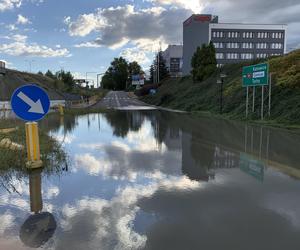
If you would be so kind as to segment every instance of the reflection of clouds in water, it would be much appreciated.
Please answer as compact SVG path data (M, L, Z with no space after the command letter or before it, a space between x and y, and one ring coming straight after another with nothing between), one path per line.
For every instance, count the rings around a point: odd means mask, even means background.
M44 189L43 192L43 198L46 199L51 199L58 196L60 192L59 188L57 186L51 185L50 186Z
M125 145L118 143L113 143L113 145L97 145L99 151L103 155L99 156L96 156L89 153L75 155L75 163L76 167L82 169L92 175L96 175L101 174L105 177L111 177L117 179L122 179L127 178L133 182L139 174L143 174L146 178L154 174L158 177L157 172L161 172L167 175L179 175L181 172L181 154L175 151L167 151L163 152L157 151L149 151L145 153L135 150L131 150Z
M158 189L171 190L177 190L198 189L202 185L198 182L192 181L185 177L172 177L168 180L164 179L145 186L139 185L134 185L128 186L123 189L118 189L114 198L109 201L98 198L86 197L78 201L74 204L66 204L63 208L63 220L60 222L63 228L63 232L55 243L55 248L58 249L89 249L140 249L144 247L147 239L145 235L142 235L134 231L133 226L136 215L140 208L136 205L141 198L148 198L154 194Z
M153 130L150 123L149 122L145 122L144 126L143 126L136 132L130 131L127 135L126 139L127 139L129 143L133 145L132 149L137 150L144 152L152 151L154 150L159 151L157 150L164 149L165 151L165 146L163 146L159 147L159 146L153 134Z
M50 136L60 143L70 144L77 138L74 135L68 134L67 135L59 134L50 133Z
M12 227L14 223L15 218L14 217L9 211L6 211L4 214L0 215L0 234L4 234L5 230L6 230Z
M21 210L25 210L25 211L29 209L30 207L28 200L26 198L22 198L17 196L14 194L13 195L9 194L2 194L1 197L0 202L0 206L7 206L9 203L9 207L10 206L21 209Z
M274 194L269 194L266 198L264 202L264 206L271 210L272 210L284 217L288 219L292 225L296 227L299 231L300 227L300 216L299 211L294 208L299 208L300 206L300 200L298 199L293 199L298 195L295 193L288 194L272 193Z

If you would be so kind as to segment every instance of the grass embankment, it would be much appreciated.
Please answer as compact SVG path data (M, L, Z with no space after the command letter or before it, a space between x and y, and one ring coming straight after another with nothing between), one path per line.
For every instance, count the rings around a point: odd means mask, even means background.
M144 96L142 100L153 105L188 111L195 113L219 115L220 109L220 86L217 82L220 72L216 72L213 76L202 82L193 82L191 77L185 77L178 79L169 79L163 82L159 88L157 94ZM300 49L285 56L273 58L269 58L270 70L273 74L272 105L271 118L266 117L265 123L273 125L281 125L300 128ZM254 62L249 62L241 64L234 64L225 66L221 71L228 76L225 80L223 88L223 116L232 119L245 119L245 105L246 89L242 87L242 67L248 65L259 63L259 61ZM249 104L249 120L254 121L259 121L260 117L261 97L261 88L257 88L256 93L256 100L255 113L251 113L252 101L252 93L250 89ZM267 88L265 88L265 113L267 114L268 95Z
M4 147L0 147L0 181L3 186L3 180L9 180L11 173L17 172L21 175L27 172L25 167L27 159L26 146L25 148L26 142L24 123L20 121L11 119L9 120L0 120L0 129L13 128L17 128L17 130L13 132L9 133L0 133L0 140L8 138L13 142L24 146L23 150L12 150L8 148ZM48 173L59 172L67 163L67 156L63 150L60 144L52 138L48 136L47 132L42 129L39 129L40 138L40 142L41 160L43 161L44 173Z

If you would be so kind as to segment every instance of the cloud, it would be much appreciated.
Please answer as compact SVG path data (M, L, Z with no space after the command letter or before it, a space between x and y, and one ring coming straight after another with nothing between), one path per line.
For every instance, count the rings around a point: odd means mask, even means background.
M126 59L131 62L135 61L142 65L148 64L150 61L148 57L147 56L145 51L141 50L138 48L126 48L121 52L120 56L124 57Z
M27 36L21 35L15 35L10 39L14 40L10 43L1 43L0 46L0 53L1 53L14 56L30 56L47 58L52 57L69 57L71 56L70 52L66 49L53 49L46 46L42 46L35 43L28 43L27 40Z
M102 46L93 41L89 42L86 42L74 45L74 47L79 48L97 48L102 47Z
M14 223L14 219L15 219L13 215L11 213L7 212L3 213L5 214L0 215L0 222L1 220L0 227L0 234L2 235L5 231L7 229L11 227Z
M19 8L21 6L22 2L22 0L0 0L0 12L7 11L5 10L10 10L15 8Z
M74 21L69 16L64 19L65 24L68 26L69 34L72 36L79 36L84 37L93 33L99 36L91 44L91 41L88 45L96 44L112 48L119 48L129 43L140 48L149 51L153 51L153 44L160 41L164 44L180 42L182 35L182 21L191 15L191 10L176 8L167 9L160 7L136 9L133 5L127 5L123 6L99 9L94 13L83 14L78 16ZM145 42L147 42L147 46L143 46ZM182 20L177 18L182 16Z
M30 24L31 23L29 19L25 17L20 14L19 13L17 20L17 24L22 24L23 25Z
M196 13L201 13L204 7L204 4L199 0L149 0L149 2L150 2L161 5L174 6L180 7L182 8L191 10Z

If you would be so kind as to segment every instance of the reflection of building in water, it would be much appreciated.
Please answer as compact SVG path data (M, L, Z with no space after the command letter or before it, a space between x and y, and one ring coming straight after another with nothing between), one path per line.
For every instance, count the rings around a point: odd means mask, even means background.
M213 167L216 168L235 168L239 167L239 155L235 153L229 151L218 146L215 147L214 158L214 162Z
M29 177L30 202L31 211L35 214L30 215L20 228L20 238L23 243L27 246L33 248L38 248L46 243L53 235L56 229L56 222L54 217L51 213L47 212L42 212L43 204L41 190L41 169L30 172Z
M208 181L214 175L209 170L211 163L213 159L207 149L200 143L196 143L192 141L192 135L182 131L182 170L183 174L187 175L191 180L204 181Z
M173 128L169 127L167 130L163 141L169 150L178 150L182 148L182 133L180 129L178 128Z

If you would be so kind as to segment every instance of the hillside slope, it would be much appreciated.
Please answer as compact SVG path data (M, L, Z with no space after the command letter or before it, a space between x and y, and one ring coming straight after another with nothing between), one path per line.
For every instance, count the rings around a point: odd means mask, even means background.
M191 77L186 77L178 79L169 79L162 83L158 90L157 94L151 96L149 95L142 98L145 102L156 105L189 111L208 111L214 113L219 113L220 107L220 86L217 82L219 76L219 72L208 79L202 82L193 83ZM287 55L269 59L270 70L273 74L272 107L271 120L275 120L281 122L295 123L300 124L300 49ZM225 66L221 71L228 76L224 83L224 99L223 114L229 117L241 119L245 117L245 111L246 89L242 87L242 67L248 65L259 63L259 61L254 62L249 62L242 64L234 64ZM250 114L250 118L255 119L259 119L261 100L261 86L256 91L256 105L254 114ZM267 87L265 90L265 111L267 114L268 92ZM252 93L250 90L250 101L249 110L251 110L252 98Z
M43 88L46 90L51 100L60 100L64 99L63 95L54 89L54 80L42 75L26 73L13 70L7 70L5 75L4 76L0 76L0 101L8 101L12 95L14 91L14 90L23 85L31 83L34 83Z

